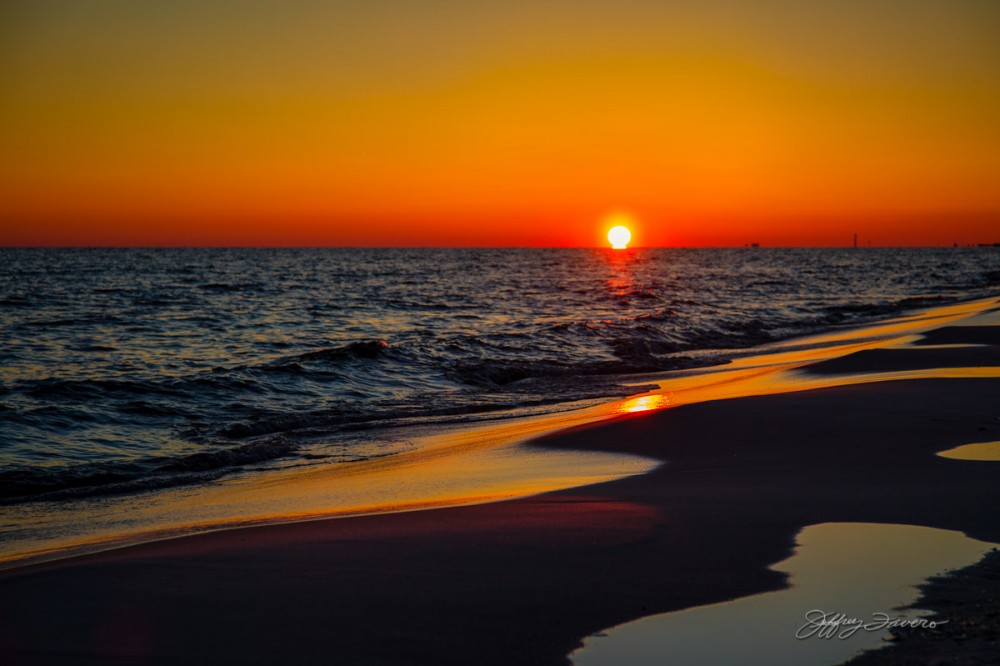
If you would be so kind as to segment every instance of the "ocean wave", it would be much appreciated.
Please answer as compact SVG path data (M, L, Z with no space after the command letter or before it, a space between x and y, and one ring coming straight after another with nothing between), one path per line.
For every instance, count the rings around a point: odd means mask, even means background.
M62 398L71 399L104 398L117 394L123 396L129 396L159 394L169 394L173 392L156 383L113 379L62 379L52 377L31 381L22 382L19 388L25 393L34 397L43 398Z
M285 437L273 437L213 451L191 453L174 457L157 457L125 462L104 462L69 466L14 468L0 470L0 503L14 503L32 500L49 500L110 494L199 483L211 478L217 478L235 469L288 456L296 452L298 445Z
M298 355L297 359L303 361L338 361L353 358L373 359L383 353L388 346L387 342L383 340L366 340L351 343L345 346L308 352Z
M33 306L33 301L23 296L12 295L0 298L0 307L17 308L24 308Z
M206 291L227 292L239 292L252 291L260 287L260 283L235 283L211 282L198 285L198 288Z
M697 361L681 356L662 357L650 352L651 342L642 340L620 341L616 344L616 353L620 357L614 360L572 363L484 360L476 362L455 363L447 372L448 376L465 385L476 387L489 387L516 390L523 387L524 381L535 379L556 379L595 377L609 377L679 369L707 364L711 361ZM608 381L605 386L609 391L606 395L615 395L610 390L618 386L612 381Z

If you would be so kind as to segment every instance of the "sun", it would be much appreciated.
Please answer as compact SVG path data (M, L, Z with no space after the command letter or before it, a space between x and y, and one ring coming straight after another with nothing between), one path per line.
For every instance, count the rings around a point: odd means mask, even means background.
M631 239L631 233L627 227L622 225L616 225L610 229L607 236L608 240L612 245L612 249L626 249L628 244Z

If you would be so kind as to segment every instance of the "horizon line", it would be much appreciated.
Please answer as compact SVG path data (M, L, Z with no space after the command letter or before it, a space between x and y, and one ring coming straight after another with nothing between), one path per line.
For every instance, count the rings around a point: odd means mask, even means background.
M507 245L501 246L479 245L266 245L262 244L242 245L41 245L0 245L0 250L30 249L34 250L57 249L213 249L356 249L443 250L454 249L511 250L527 249L542 250L602 250L618 252L633 250L664 249L871 249L886 249L995 248L1000 246L999 242L903 245L894 244L876 245L855 245L851 244L837 245L765 245L757 243L718 245L655 245L615 248L603 245L581 246Z

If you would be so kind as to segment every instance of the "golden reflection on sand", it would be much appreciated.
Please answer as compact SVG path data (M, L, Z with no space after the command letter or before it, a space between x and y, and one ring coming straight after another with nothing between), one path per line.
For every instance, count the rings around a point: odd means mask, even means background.
M944 451L938 453L939 456L950 459L970 461L1000 461L1000 441L987 442L968 444Z
M619 413L635 413L649 411L664 408L670 406L671 402L669 395L655 393L629 399L619 403Z

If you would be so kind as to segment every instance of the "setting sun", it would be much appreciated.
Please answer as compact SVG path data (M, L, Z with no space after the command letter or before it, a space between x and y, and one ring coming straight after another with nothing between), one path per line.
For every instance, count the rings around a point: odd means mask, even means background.
M631 233L627 227L619 225L610 229L607 236L608 240L612 245L613 249L626 249L628 244L631 239Z

